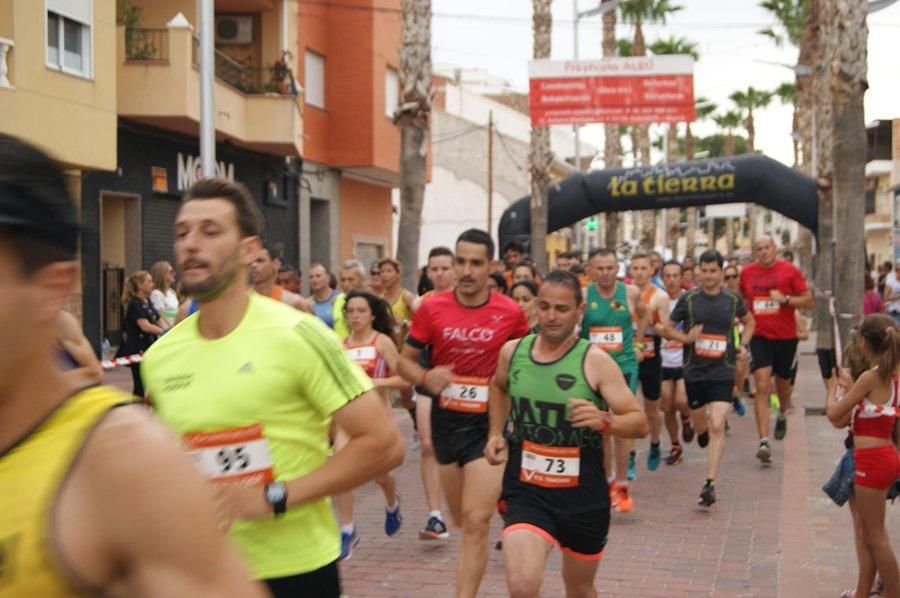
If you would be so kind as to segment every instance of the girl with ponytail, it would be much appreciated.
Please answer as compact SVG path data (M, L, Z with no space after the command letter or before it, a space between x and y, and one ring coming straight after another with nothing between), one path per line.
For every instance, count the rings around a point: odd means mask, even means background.
M856 467L854 486L859 574L856 588L843 593L847 598L869 596L878 572L883 580L885 596L900 597L900 576L897 563L885 526L885 502L888 491L900 475L900 458L893 438L898 411L898 386L900 382L900 334L893 319L885 314L874 314L864 318L856 342L859 350L874 367L863 373L841 399L828 401L826 411L829 419L835 426L840 428L850 424L854 441L854 456Z

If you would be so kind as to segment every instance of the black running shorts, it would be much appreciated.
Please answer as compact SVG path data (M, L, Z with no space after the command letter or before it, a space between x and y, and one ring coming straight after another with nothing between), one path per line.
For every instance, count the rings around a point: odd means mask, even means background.
M655 346L654 357L650 358L645 357L639 365L639 379L642 393L645 399L652 401L659 400L661 393L662 369L662 361L660 351L660 344L659 337L653 337Z
M610 520L610 511L608 507L577 513L567 513L541 505L540 501L530 499L526 496L517 496L506 500L503 537L513 531L523 529L534 532L569 555L582 560L596 561L600 559L606 544Z
M712 402L732 402L734 380L716 381L703 380L695 381L689 381L685 380L688 402L691 409L698 409Z
M684 375L683 372L683 368L668 368L662 367L662 381L670 380L677 381L683 379Z
M791 379L798 343L798 339L787 339L775 340L754 336L750 341L751 363L751 371L772 366L775 376L787 380Z
M292 576L263 580L274 598L294 598L302 596L312 596L326 598L338 598L342 595L337 560L317 570Z
M444 431L432 430L432 440L437 461L442 465L455 464L461 467L484 456L483 453L489 429L485 426L476 426Z

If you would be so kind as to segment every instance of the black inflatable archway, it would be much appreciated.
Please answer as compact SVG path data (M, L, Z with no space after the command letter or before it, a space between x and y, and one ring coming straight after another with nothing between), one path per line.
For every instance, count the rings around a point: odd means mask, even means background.
M604 170L572 175L550 188L548 232L554 231L599 213L621 211L674 208L737 202L753 202L778 212L798 222L815 233L817 229L818 199L815 180L770 158L756 154L743 155L649 167ZM528 242L530 235L529 197L514 202L503 214L499 224L500 248L513 239Z

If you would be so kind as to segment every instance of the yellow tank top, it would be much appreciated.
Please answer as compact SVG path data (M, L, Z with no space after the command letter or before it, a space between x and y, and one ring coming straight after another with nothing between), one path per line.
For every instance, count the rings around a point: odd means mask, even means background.
M0 456L0 598L76 596L82 594L71 586L54 565L55 556L51 551L51 514L60 488L86 438L97 422L114 406L131 401L129 396L112 387L96 387L79 392L63 403L36 429Z
M401 342L405 339L405 335L408 331L408 327L413 315L411 311L405 302L404 298L406 291L401 288L396 301L390 305L391 310L395 321L395 331ZM386 296L383 297L387 300Z

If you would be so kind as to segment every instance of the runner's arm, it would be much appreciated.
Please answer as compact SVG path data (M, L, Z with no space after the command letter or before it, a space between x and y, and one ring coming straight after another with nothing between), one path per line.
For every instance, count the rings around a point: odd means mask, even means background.
M415 313L420 305L419 297L410 291L404 289L403 296L404 302L411 313Z
M826 387L827 391L826 396L826 413L835 412L839 401L838 394L839 385L838 380L839 376L836 374L825 380ZM841 417L831 421L835 428L841 429L848 425L852 416L852 410L851 410Z
M859 378L845 394L841 400L826 404L826 414L828 418L834 425L838 425L852 410L857 404L875 388L878 383L878 375L876 370L868 370L862 374Z
M63 488L57 508L57 543L66 561L83 582L112 593L134 596L211 596L236 598L264 596L263 588L251 580L247 568L217 525L213 497L172 437L141 408L123 407L111 411L92 433Z
M658 323L653 326L658 335L664 326L664 322L668 320L670 312L670 307L668 297L665 293L657 293L654 300L656 303L656 311L658 315Z
M621 438L643 438L650 432L647 418L627 384L623 375L615 361L606 353L593 346L588 352L585 364L585 372L588 382L609 405L610 413L601 417L610 419L608 424L602 424L606 432ZM597 421L597 415L603 413L591 402L579 399L572 399L572 422L575 427L595 427L603 421ZM587 423L592 425L578 425Z
M314 314L314 311L311 303L306 299L298 294L287 291L283 291L283 295L282 298L285 303L299 310L307 313Z
M741 343L742 347L749 347L750 340L752 339L755 329L755 319L751 313L748 310L745 315L739 318L744 327L741 337Z
M399 353L395 344L390 338L382 334L379 334L376 341L376 349L388 367L389 371L392 375L386 378L377 379L373 379L373 383L376 388L395 389L403 389L407 388L411 385L397 373Z
M452 367L448 366L439 366L429 369L422 367L418 361L422 349L413 346L414 339L408 339L400 354L398 364L398 373L411 384L416 384L423 387L437 397L452 380L453 376Z
M508 392L508 378L509 366L513 352L519 341L515 340L506 343L499 352L497 368L491 380L489 390L489 436L502 436L510 410L510 400Z
M93 350L81 331L77 321L72 315L64 311L60 311L57 317L58 329L58 339L61 346L80 367L70 371L69 374L82 379L89 383L99 383L103 378L103 370Z
M787 301L786 304L796 309L811 309L815 307L815 301L811 291L807 290L802 293L795 296L791 296Z
M319 468L306 475L287 482L288 507L356 488L368 481L399 466L403 461L405 449L396 424L385 410L381 398L376 391L371 390L347 403L331 415L334 422L350 436L349 443ZM263 493L259 491L259 497L263 498ZM272 512L266 503L267 511Z
M668 340L671 340L687 344L693 342L689 336L689 335L676 329L677 323L670 319L667 319L666 324L663 326L662 337Z

